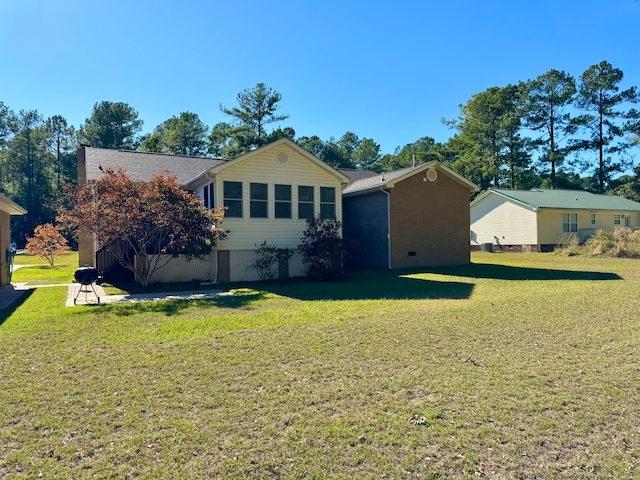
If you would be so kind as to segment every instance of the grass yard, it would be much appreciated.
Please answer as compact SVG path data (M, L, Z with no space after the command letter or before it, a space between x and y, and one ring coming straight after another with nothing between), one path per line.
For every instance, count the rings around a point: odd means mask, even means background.
M65 288L37 289L11 312L0 315L0 478L388 478L640 478L640 339L639 318L640 260L564 257L545 254L476 254L472 266L432 269L414 273L366 272L355 275L352 281L326 284L307 282L249 284L235 290L237 296L211 300L64 308Z
M25 283L30 286L37 285L73 283L74 279L74 273L78 266L78 252L67 251L55 258L53 268L48 264L46 260L34 255L24 254L14 256L14 265L29 265L15 270L12 275L12 282L17 283Z

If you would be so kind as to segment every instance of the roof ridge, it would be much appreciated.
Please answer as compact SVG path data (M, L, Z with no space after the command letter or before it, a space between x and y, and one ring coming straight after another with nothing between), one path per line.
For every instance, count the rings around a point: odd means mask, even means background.
M185 155L175 154L163 152L148 152L136 150L118 149L109 149L97 147L85 146L85 148L89 148L93 150L99 150L113 152L127 153L149 155L156 155L177 158L181 158L202 159L206 160L229 161L229 160L224 158L218 157L201 156L193 155Z

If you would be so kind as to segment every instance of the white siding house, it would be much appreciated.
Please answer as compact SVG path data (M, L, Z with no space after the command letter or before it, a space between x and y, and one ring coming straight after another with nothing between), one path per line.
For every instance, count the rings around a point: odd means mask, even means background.
M90 179L99 177L106 168L120 166L135 180L145 181L165 169L176 175L178 183L201 198L207 208L227 207L221 227L227 231L227 237L218 243L211 254L213 258L203 262L172 261L153 281L208 280L226 282L258 279L256 272L249 267L255 259L255 248L263 242L284 249L296 250L306 226L306 219L320 215L342 221L342 203L341 188L349 179L288 139L282 139L232 160L211 159L126 151L95 149L84 146L78 152L79 186ZM79 238L81 264L97 266L96 248L92 238ZM301 257L297 253L288 262L287 269L290 276L303 275Z
M640 203L612 195L599 195L584 191L535 189L528 191L490 189L475 199L471 204L471 224L470 241L472 249L479 249L484 244L491 244L494 250L531 251L550 251L558 245L567 244L575 239L582 243L598 230L607 230L612 231L617 227L640 228Z

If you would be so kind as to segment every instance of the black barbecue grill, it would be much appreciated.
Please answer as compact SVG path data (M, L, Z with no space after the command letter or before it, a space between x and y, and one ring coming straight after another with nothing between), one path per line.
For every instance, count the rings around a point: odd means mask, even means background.
M93 285L102 277L96 268L90 267L81 267L75 270L74 275L75 280L81 285L76 296L74 299L74 305L75 305L78 297L84 290L85 294L85 301L86 301L88 292L90 287L100 304L100 299Z

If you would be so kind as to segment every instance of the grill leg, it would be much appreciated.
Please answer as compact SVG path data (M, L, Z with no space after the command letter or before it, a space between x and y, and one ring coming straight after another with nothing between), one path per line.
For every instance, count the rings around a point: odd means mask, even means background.
M93 283L85 284L86 283L81 283L78 292L75 297L74 300L74 305L77 305L77 299L79 296L84 290L85 294L85 303L88 303L88 288L82 288L85 287L91 287L92 290L97 299L99 305L100 303L100 298L97 293L93 285Z

